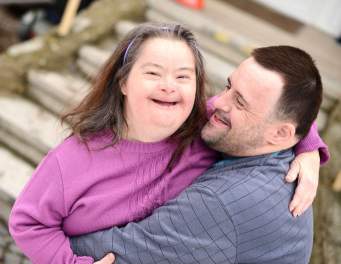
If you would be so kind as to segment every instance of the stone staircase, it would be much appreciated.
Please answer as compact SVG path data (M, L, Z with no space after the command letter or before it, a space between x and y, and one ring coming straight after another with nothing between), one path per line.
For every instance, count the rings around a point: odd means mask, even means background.
M0 263L11 264L29 263L15 246L9 237L6 225L11 206L21 190L29 179L35 167L47 152L63 140L68 134L68 128L60 125L60 114L81 100L89 89L90 85L90 79L96 75L115 47L117 42L111 35L95 45L86 43L80 48L73 64L73 70L65 69L57 72L44 69L31 69L26 73L27 81L26 93L22 95L0 96L0 229ZM215 0L206 1L207 8L200 12L187 9L170 0L159 1L155 0L147 0L148 8L145 15L147 20L154 21L176 21L186 24L196 35L205 58L207 72L209 79L209 94L214 94L223 88L227 77L242 60L247 57L252 48L259 45L288 44L295 45L307 50L314 56L316 53L316 59L321 70L325 86L322 108L318 117L318 126L321 132L326 126L330 113L341 98L341 77L328 69L341 62L341 49L334 48L339 62L335 62L322 56L306 43L302 37L291 35L232 7ZM115 24L116 38L120 38L137 25L135 21L121 21Z

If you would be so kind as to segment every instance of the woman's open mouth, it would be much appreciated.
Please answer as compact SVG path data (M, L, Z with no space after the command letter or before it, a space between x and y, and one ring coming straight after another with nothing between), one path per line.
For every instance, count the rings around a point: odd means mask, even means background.
M155 99L152 99L153 102L161 106L165 106L167 107L174 106L179 102L167 101L163 101Z

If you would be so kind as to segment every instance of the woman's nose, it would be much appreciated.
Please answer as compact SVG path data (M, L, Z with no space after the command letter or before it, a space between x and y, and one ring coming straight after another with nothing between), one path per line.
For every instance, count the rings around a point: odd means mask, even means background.
M161 84L160 83L161 87L161 90L166 93L173 93L175 91L176 87L176 85L174 81L169 78L165 78Z

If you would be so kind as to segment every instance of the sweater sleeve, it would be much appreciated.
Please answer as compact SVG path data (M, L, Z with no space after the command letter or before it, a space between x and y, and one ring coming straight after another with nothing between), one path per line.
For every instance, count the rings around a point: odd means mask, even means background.
M69 240L65 235L62 229L63 218L67 216L64 201L64 195L61 174L57 158L52 151L49 153L38 166L28 183L16 201L10 215L9 224L9 229L11 234L17 245L28 258L35 264L44 264L48 263L63 264L75 263L84 264L93 263L92 257L79 257L73 254L71 249Z
M320 162L322 166L324 164L329 160L330 156L327 145L325 144L319 135L316 120L312 125L309 132L306 137L301 140L295 147L295 154L298 155L301 153L306 152L317 150L319 150L320 158Z
M170 201L163 206L155 210L152 215L137 223L130 223L124 227L120 228L114 227L110 229L89 234L82 236L71 238L72 247L74 251L83 254L91 255L96 259L102 258L106 253L114 252L116 256L115 264L130 263L153 263L157 264L170 263L235 263L236 259L236 250L237 236L234 225L226 209L220 201L219 197L209 189L196 184L196 186L190 186L175 199Z

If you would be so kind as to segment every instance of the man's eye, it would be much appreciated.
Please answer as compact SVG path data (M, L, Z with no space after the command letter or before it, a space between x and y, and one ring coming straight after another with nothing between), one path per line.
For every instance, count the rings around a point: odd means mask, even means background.
M237 96L236 101L239 107L244 107L244 103L242 102L240 98L239 99Z
M225 87L225 89L226 91L231 89L231 88L230 84L226 84Z
M177 79L189 79L189 76L185 75L181 75L177 76Z

